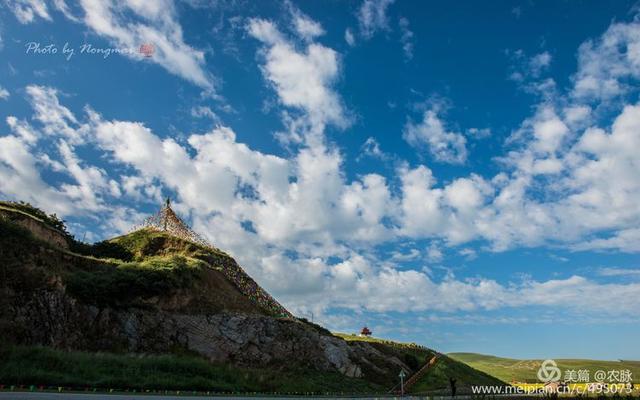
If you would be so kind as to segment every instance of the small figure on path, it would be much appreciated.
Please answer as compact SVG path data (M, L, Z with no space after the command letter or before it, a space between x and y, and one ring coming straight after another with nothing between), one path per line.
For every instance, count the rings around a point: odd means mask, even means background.
M451 397L455 397L456 395L456 384L457 380L455 378L451 377L450 379L449 377L449 381L451 389Z

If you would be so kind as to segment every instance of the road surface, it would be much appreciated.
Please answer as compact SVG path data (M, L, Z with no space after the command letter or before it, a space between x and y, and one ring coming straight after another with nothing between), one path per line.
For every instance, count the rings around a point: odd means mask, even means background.
M2 391L0 394L0 400L108 400L214 400L307 400L315 398L310 396L302 397L261 397L257 396L247 397L213 396L198 396L154 395L130 394L71 393L39 392L14 392ZM344 400L387 400L400 399L400 397L390 396L383 396L379 397L335 397L335 399ZM451 400L450 396L433 396L428 399L435 400ZM461 395L454 398L457 400L471 400L473 396ZM405 396L402 400L410 400L425 399L426 397ZM316 397L319 399L328 400L333 399L330 397ZM495 396L498 397L509 397L507 396Z
M68 399L73 400L190 400L256 400L276 400L280 399L287 400L308 400L313 397L257 397L259 396L252 397L206 396L146 395L138 394L73 393L37 392L14 392L2 391L0 394L0 400L64 400ZM374 397L366 398L358 396L357 400L373 400L378 398ZM341 397L340 400L348 400L348 397ZM382 399L393 399L393 397L382 397ZM327 400L331 397L318 397ZM404 399L410 399L408 396Z

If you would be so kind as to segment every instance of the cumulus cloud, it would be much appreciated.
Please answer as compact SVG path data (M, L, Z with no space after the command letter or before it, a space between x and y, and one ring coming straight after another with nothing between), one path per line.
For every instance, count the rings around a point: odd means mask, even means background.
M447 129L434 108L424 111L423 120L417 123L410 121L406 124L403 133L403 138L412 146L421 150L426 149L436 161L456 164L463 163L467 159L466 139L463 134L447 130Z
M79 143L83 141L83 129L78 123L77 119L69 109L61 105L58 98L58 91L52 88L43 86L31 85L26 88L27 93L30 97L30 102L34 110L34 118L41 123L43 132L48 135L59 135L61 134L73 143Z
M611 99L626 93L634 88L634 84L640 77L640 20L636 19L628 23L621 22L613 23L604 34L596 39L583 42L578 51L578 70L573 77L574 85L572 96L578 100L587 101L599 101Z
M3 182L0 192L5 197L27 201L63 216L80 216L92 213L102 213L106 211L105 198L118 198L121 194L119 183L108 175L102 168L88 164L77 155L76 146L86 145L90 126L85 122L80 121L69 109L60 104L58 91L49 87L32 85L25 88L33 111L33 124L10 115L5 119L11 131L8 135L0 137L2 151L0 153L0 178ZM109 229L115 217L109 215L105 220L104 229ZM45 181L43 172L55 172L54 177L62 175L62 179L57 180L49 176ZM139 214L123 206L122 211L128 215ZM101 230L113 234L115 231Z
M288 124L292 131L288 136L289 140L300 141L302 136L309 135L322 135L328 123L344 128L350 123L339 95L331 88L339 74L340 66L338 55L334 50L317 43L309 43L302 52L296 48L294 43L283 35L272 21L261 19L251 19L247 27L249 34L263 43L262 55L264 59L262 70L264 77L275 90L282 105L300 111L304 114L304 119L292 118Z
M33 150L17 136L7 135L0 138L0 177L3 183L1 191L4 196L47 206L48 210L64 215L69 213L72 209L61 193L53 188L41 178L37 158L32 154Z
M549 69L554 58L548 50L531 56L527 54L521 49L517 50L507 50L506 54L511 60L509 79L519 84L521 89L527 92L539 95L547 98L551 95L550 91L555 89L555 80L543 77Z
M14 117L8 120L14 134L0 138L0 176L6 184L0 189L6 197L27 199L64 215L76 214L82 210L103 213L106 199L117 209L104 223L110 229L127 229L140 213L117 204L122 195L142 201L158 201L163 189L177 193L176 207L190 216L194 226L218 246L229 250L256 278L294 310L314 310L317 315L330 308L341 307L378 312L439 310L444 312L535 306L555 307L566 303L588 305L613 314L625 314L639 305L634 299L635 284L618 285L598 283L579 276L549 281L527 281L505 284L481 278L460 281L450 276L438 282L424 271L400 269L396 263L422 259L438 262L444 256L444 247L483 238L496 246L530 245L550 239L570 241L569 246L592 244L592 248L616 247L637 252L630 244L637 244L638 203L631 204L638 192L637 178L612 183L586 171L618 175L627 170L628 177L639 168L631 146L638 139L640 107L627 107L608 131L590 130L564 151L552 135L536 134L536 122L532 122L530 136L520 151L528 151L536 157L549 157L553 153L572 169L558 197L544 202L525 195L534 173L515 165L512 177L501 176L488 181L477 175L456 179L442 186L426 166L399 167L400 192L395 193L387 179L372 173L348 181L344 176L340 152L320 144L304 147L288 159L256 151L237 141L234 131L222 126L205 133L190 135L185 143L160 137L140 122L109 120L87 107L85 117L78 117L58 101L59 91L45 87L30 87L29 92L38 128ZM433 239L423 254L415 248L384 257L372 254L372 245L403 239ZM90 145L120 169L130 173L115 177L81 159L73 146ZM55 185L41 179L42 168L53 167L73 180ZM56 145L46 164L33 143L54 136ZM540 114L539 129L559 132L556 126L543 123L560 117L546 110ZM607 308L611 303L591 293L618 293L621 307ZM596 232L620 228L615 238L591 238ZM82 131L81 141L71 145L74 135L65 130ZM461 254L472 257L474 253L462 248ZM609 192L618 198L599 198Z

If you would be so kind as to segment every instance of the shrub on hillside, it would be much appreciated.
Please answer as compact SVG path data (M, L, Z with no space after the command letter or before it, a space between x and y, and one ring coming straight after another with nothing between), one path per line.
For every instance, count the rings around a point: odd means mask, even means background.
M71 236L66 229L65 221L59 218L55 213L48 215L42 210L26 202L0 201L0 205L17 210L41 220L49 226L60 231L70 238Z
M66 281L69 294L81 301L101 307L130 305L130 302L136 299L143 299L168 294L180 288L190 287L200 270L206 266L200 261L179 256L170 257L153 257L141 262L128 262L115 266L106 265L88 270L80 270L68 275Z

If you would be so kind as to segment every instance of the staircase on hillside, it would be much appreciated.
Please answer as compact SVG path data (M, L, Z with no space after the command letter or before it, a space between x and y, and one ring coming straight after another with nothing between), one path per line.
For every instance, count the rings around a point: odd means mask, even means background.
M419 370L409 377L409 379L404 382L404 393L406 394L414 384L430 370L434 366L438 359L435 354L431 359L422 366ZM401 394L400 384L398 384L391 389L387 392L399 395Z

